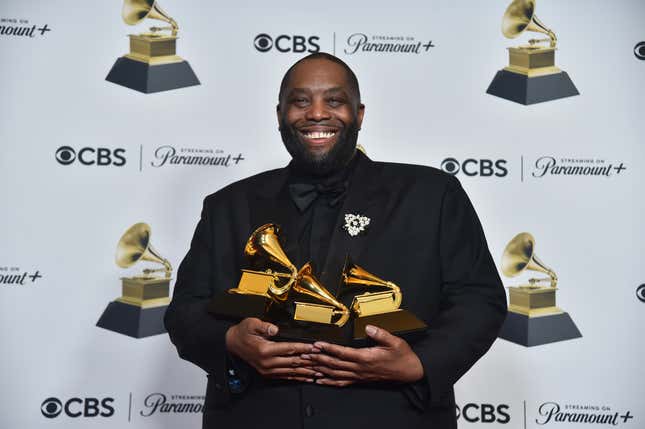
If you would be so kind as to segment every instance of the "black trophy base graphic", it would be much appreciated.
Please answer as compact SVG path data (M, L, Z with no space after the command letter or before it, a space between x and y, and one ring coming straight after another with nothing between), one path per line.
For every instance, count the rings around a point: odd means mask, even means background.
M417 338L425 333L428 328L426 324L409 311L400 309L396 311L359 317L354 320L354 330L353 335L356 342L360 342L368 340L365 330L366 325L372 325L386 330L394 335L401 337L409 341Z
M508 312L507 317L498 337L511 342L528 347L583 337L571 318L568 313L564 313L530 318L524 315L512 312Z
M125 57L119 57L107 76L106 80L113 83L147 94L197 85L201 84L187 61L183 61L175 63L150 65L146 63Z
M263 319L270 299L261 295L245 294L239 294L224 292L220 292L213 297L209 304L207 309L209 313L217 318L237 321L249 317L253 317Z
M163 306L150 308L142 308L137 306L126 304L118 301L114 301L109 303L107 307L98 321L96 326L115 332L136 338L142 338L166 333L163 321L167 306Z
M499 70L487 90L487 93L502 98L525 105L529 105L553 100L578 95L580 94L566 72L563 71L558 73L548 75L533 77L511 72L506 70Z
M328 325L310 322L305 322L306 325L299 325L297 321L282 322L276 321L271 323L278 325L279 333L271 340L278 341L313 343L317 341L322 341L335 344L346 345L350 344L350 340L346 337L343 329L335 325Z

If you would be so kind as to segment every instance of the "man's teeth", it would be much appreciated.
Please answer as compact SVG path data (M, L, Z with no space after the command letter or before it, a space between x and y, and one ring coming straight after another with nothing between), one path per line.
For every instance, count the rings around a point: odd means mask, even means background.
M318 139L329 138L335 135L335 132L304 132L303 135L308 138L314 139Z

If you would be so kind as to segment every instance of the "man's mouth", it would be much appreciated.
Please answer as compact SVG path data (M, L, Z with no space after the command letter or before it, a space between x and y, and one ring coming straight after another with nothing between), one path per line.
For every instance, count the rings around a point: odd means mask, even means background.
M311 146L325 146L333 142L338 134L338 130L329 128L323 129L301 129L297 131L302 137L305 142Z

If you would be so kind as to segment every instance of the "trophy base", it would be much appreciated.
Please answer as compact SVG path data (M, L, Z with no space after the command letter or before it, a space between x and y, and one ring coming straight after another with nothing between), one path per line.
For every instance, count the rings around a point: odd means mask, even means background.
M217 318L233 320L240 320L249 317L264 318L267 308L269 302L269 298L260 295L246 294L238 294L225 292L221 292L214 296L207 307L208 312Z
M571 318L566 312L536 317L531 317L513 312L508 312L507 317L503 325L498 337L523 346L529 347L583 337Z
M119 57L107 76L106 80L113 83L147 94L197 85L201 84L187 61L183 61L164 64L149 64L126 57Z
M529 105L572 96L579 95L578 91L566 72L562 71L556 73L533 77L503 69L497 72L486 93L524 105Z
M96 324L96 326L125 335L136 338L142 338L166 333L166 331L163 320L167 307L166 305L147 308L143 308L118 301L114 301L109 303L105 310Z
M346 337L342 328L335 325L325 325L313 323L309 323L305 326L299 326L295 324L298 322L272 322L280 328L278 333L272 340L277 341L313 343L317 341L322 341L342 345L349 345L350 341Z
M412 313L406 310L400 309L396 311L359 317L355 319L354 324L353 336L355 341L359 342L368 340L365 330L366 325L373 325L386 330L392 334L403 338L409 340L416 338L427 330L428 326Z

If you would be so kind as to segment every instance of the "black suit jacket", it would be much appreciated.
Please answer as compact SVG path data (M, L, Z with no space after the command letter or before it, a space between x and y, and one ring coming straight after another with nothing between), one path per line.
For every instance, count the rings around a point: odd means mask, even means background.
M249 373L250 385L242 394L230 393L227 382L227 355L224 342L225 332L232 323L216 320L207 313L206 306L213 294L236 286L245 262L242 249L252 231L263 223L280 223L286 238L285 251L294 262L298 260L291 228L294 208L286 190L287 168L268 171L232 184L207 197L188 253L179 268L172 302L166 314L166 327L181 357L198 365L209 373L203 427L328 428L339 424L348 427L456 428L453 385L488 349L496 337L506 313L505 293L488 249L482 228L470 201L455 178L430 167L376 162L357 152L359 158L330 243L329 254L318 278L332 291L336 287L346 253L350 254L354 262L380 277L398 283L403 293L403 306L428 323L428 335L411 345L424 366L425 376L420 382L409 384L362 384L341 388L265 380L248 367L241 369ZM372 219L366 234L352 238L342 227L345 212L364 215Z

